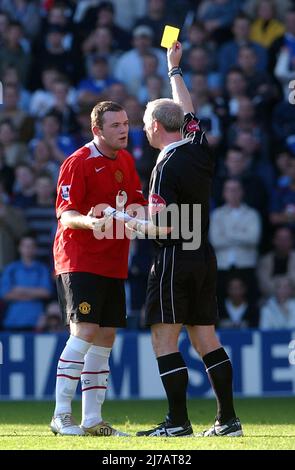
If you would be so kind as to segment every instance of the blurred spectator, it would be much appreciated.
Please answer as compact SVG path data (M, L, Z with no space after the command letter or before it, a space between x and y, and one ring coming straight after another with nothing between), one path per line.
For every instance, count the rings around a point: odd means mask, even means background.
M139 89L137 95L139 100L141 104L147 104L147 102L155 100L161 98L170 97L170 93L168 92L167 87L163 78L159 75L150 75L146 77L145 82Z
M9 16L4 11L0 10L0 46L2 47L5 43L5 39L7 35L9 26Z
M57 183L59 171L59 166L58 162L52 160L52 157L50 147L45 140L39 140L36 145L34 149L33 155L32 168L37 176L42 174L46 174L50 175L55 184Z
M237 64L239 48L246 45L251 45L254 49L256 53L258 61L259 70L266 70L267 64L267 54L265 49L258 44L250 40L250 20L246 15L240 14L235 18L233 25L233 32L234 36L233 40L223 45L219 51L219 55L218 59L219 63L219 71L225 76L229 69L233 66Z
M292 154L295 156L295 106L288 101L282 101L274 108L272 119L273 129L277 142L284 147L288 147Z
M187 36L183 38L183 42L182 44L184 53L183 54L183 62L186 67L187 65L187 56L190 50L195 47L200 47L205 49L208 55L210 62L210 70L216 66L216 46L213 41L210 41L209 35L204 26L202 22L197 21L193 21L191 25L188 27Z
M223 299L225 292L225 288L229 276L236 275L245 281L250 295L252 299L257 299L258 292L255 277L255 270L258 254L258 245L261 234L261 221L258 212L243 203L243 191L241 183L237 180L231 179L224 182L223 198L224 196L225 205L213 210L211 218L210 231L209 231L211 242L216 251L218 270L218 285L219 299Z
M30 113L35 117L42 117L48 112L50 108L54 103L53 89L55 81L59 79L61 76L60 72L53 66L45 66L41 73L41 88L36 90L32 95L30 106Z
M68 7L64 1L54 2L48 12L48 14L43 16L42 28L40 32L39 36L36 41L44 47L45 38L48 31L52 26L57 26L61 28L64 32L63 41L63 45L66 50L68 50L77 45L73 45L73 37L71 23L71 13Z
M107 27L111 30L114 43L113 42L114 49L128 50L130 46L131 37L129 32L119 26L115 22L115 8L113 4L109 1L101 1L98 5L93 7L89 8L80 24L80 28L86 31L90 31L98 27Z
M252 98L256 108L256 110L259 106L260 116L265 121L269 121L272 109L273 106L280 96L278 88L271 77L268 72L259 70L258 59L255 49L251 46L243 46L239 48L238 59L238 65L243 73L247 83L247 95Z
M77 129L76 115L75 114L74 108L70 103L70 84L68 80L60 78L54 82L52 90L53 94L54 102L53 106L49 108L49 112L58 113L61 119L61 123L60 132L64 135L68 135L74 133Z
M10 264L4 269L1 281L1 295L7 304L3 325L5 330L24 330L33 331L35 328L44 308L44 301L50 297L51 289L51 284L49 272L47 267L36 260L36 244L34 238L30 235L25 235L20 239L19 247L20 259Z
M278 276L282 276L286 277L295 283L295 261L294 238L292 231L287 227L279 227L275 232L273 239L273 250L261 258L258 263L257 274L261 293L266 297L274 295L275 291L275 283Z
M144 193L147 197L150 176L156 161L156 152L149 144L147 140L146 135L143 129L142 121L143 117L143 109L138 100L135 97L131 96L124 100L123 105L129 119L129 126L128 149L133 156L135 161L135 165L141 180Z
M257 43L266 48L270 47L274 41L284 33L285 29L283 24L277 19L277 15L276 6L273 0L257 0L256 5L254 16L255 20L253 22L251 26L251 31L250 36L251 40Z
M15 179L13 195L13 200L12 202L13 206L25 209L29 207L34 203L35 199L35 173L32 167L28 164L24 163L19 163L15 168Z
M283 57L281 58L281 62L278 68L277 72L281 78L283 86L284 84L284 74L288 72L288 67L294 66L295 34L295 8L293 3L293 7L289 9L286 13L284 20L285 32L282 36L275 40L269 50L269 67L272 72L278 64L278 59L282 51ZM286 64L286 57L287 53L293 64Z
M290 180L289 169L292 156L290 152L283 148L279 150L278 151L275 156L275 165L277 174L276 175L276 186L279 187L286 187L290 185Z
M129 32L132 28L136 20L144 15L146 11L146 0L111 0L115 8L115 20L118 25Z
M93 135L91 130L90 121L90 114L92 110L92 106L86 105L82 105L76 114L76 117L78 125L78 130L75 136L75 148L79 148L83 146L88 142L89 142L93 139Z
M233 67L235 68L230 69L226 77L225 86L221 95L217 96L215 99L215 110L222 124L224 131L226 131L227 127L232 121L236 116L238 112L239 102L239 98L246 96L247 88L247 83L243 73L238 67Z
M65 159L75 151L75 143L73 138L68 134L62 134L61 130L62 120L60 113L53 111L49 112L42 118L41 125L41 133L40 137L35 138L30 142L30 146L33 150L37 143L40 139L44 140L50 148L51 155L51 159L61 164Z
M17 139L17 134L14 126L10 120L3 120L0 124L0 144L3 147L5 163L11 167L15 167L19 163L29 160L28 150L26 144L20 143Z
M85 104L89 103L94 105L99 100L101 95L108 87L114 83L118 83L118 81L110 75L107 59L101 56L93 57L90 67L90 71L89 76L80 81L77 87L78 95L78 100L80 104Z
M33 90L39 88L41 83L41 75L43 70L48 67L55 68L63 75L70 78L73 83L76 83L84 74L83 60L81 61L80 51L76 48L76 49L67 50L64 45L64 39L66 31L64 28L58 25L51 25L47 31L45 39L44 46L37 49L34 55L34 60L31 72L30 86Z
M29 91L25 88L21 84L17 69L13 66L7 66L4 70L1 79L3 84L3 88L9 85L15 86L18 90L19 96L18 107L23 111L29 112L30 107L31 95Z
M171 24L171 11L170 4L168 7L168 1L164 0L147 0L147 10L146 15L141 17L136 21L135 26L144 25L148 26L153 32L153 44L155 47L159 47L161 40L164 28L166 24Z
M257 307L249 302L247 295L247 288L243 280L237 277L233 277L227 284L227 295L219 311L219 319L218 328L256 328L258 324L259 315Z
M260 158L267 161L269 153L269 140L268 136L264 131L261 125L257 124L257 119L255 113L255 109L251 100L247 96L239 98L238 103L238 110L235 121L233 123L229 128L227 134L227 140L229 147L235 144L240 133L242 132L246 132L251 134L256 143L255 152L259 153Z
M292 281L283 277L275 281L275 291L274 296L269 299L261 309L259 327L263 330L294 329L295 327L295 308L294 287Z
M143 327L143 323L142 313L144 306L148 273L150 268L152 256L152 244L150 240L140 240L136 239L132 241L130 248L128 283L130 290L130 304L128 310L128 326L135 328Z
M23 38L23 31L22 27L20 23L10 21L7 32L5 37L5 41L4 45L0 48L0 75L2 75L7 66L13 66L17 69L22 85L26 85L28 81L30 68L31 64L31 57L28 50L24 50L21 42Z
M235 0L208 0L205 2L201 2L201 3L198 9L198 19L204 23L205 28L214 40L219 43L223 42L229 38L229 33L230 27L239 10L239 3Z
M38 34L41 20L40 15L40 9L39 5L35 2L30 0L1 0L1 9L6 12L13 21L17 21L21 23L25 33L27 37L34 38Z
M290 181L289 185L281 188L274 189L272 197L270 212L270 222L274 225L288 224L291 228L295 228L295 158L290 159L289 172Z
M36 332L41 333L59 333L57 332L65 331L65 327L63 321L58 301L53 301L48 303L46 307L45 313L39 319L38 323L36 327Z
M32 139L34 132L34 121L31 116L24 111L20 109L19 105L20 99L20 94L18 86L14 84L7 84L7 82L4 86L3 101L3 107L0 113L0 121L10 120L13 125L17 135L17 139L21 142L27 142Z
M276 17L282 22L284 18L286 13L291 7L292 1L294 4L293 0L271 0L274 4L276 13ZM255 18L255 14L257 10L257 6L258 0L245 0L243 4L243 11L248 12L251 16L251 17Z
M194 109L195 109L199 119L201 119L202 125L202 130L206 132L206 136L209 143L212 147L217 147L220 142L221 138L221 128L219 119L214 110L214 105L210 97L207 79L205 75L201 74L195 74L191 76L191 95L193 103Z
M99 26L88 35L82 44L82 48L83 54L85 58L85 63L88 76L91 74L91 66L93 62L94 58L99 57L107 60L109 68L111 75L113 75L116 64L121 55L122 51L114 48L113 34L110 28L103 26Z
M209 90L214 94L217 95L220 93L221 87L221 77L219 73L214 71L210 70L210 62L209 55L205 48L197 46L198 47L191 48L188 53L187 60L187 70L184 74L184 79L189 89L191 88L192 82L192 76L195 74L201 74L206 76Z
M8 196L5 191L1 179L0 181L0 272L2 272L3 268L9 263L15 260L17 252L17 244L20 238L28 228L22 212L17 208L15 208L10 205Z
M36 181L36 194L34 203L24 210L25 215L29 229L34 232L36 236L37 252L37 256L39 260L49 265L52 263L52 243L53 241L52 236L56 225L55 202L55 187L52 178L46 174L37 176Z
M11 196L13 188L14 180L14 170L6 164L5 159L4 153L4 149L2 144L0 144L0 180L2 183L5 192L10 196Z
M116 102L122 105L125 100L126 98L127 100L128 95L126 87L123 83L117 82L119 83L114 83L107 88L101 98L101 100L107 100Z
M258 210L261 216L266 216L268 205L268 197L266 189L262 180L255 172L251 166L251 162L249 162L244 154L239 147L230 147L227 151L224 163L216 173L216 174L213 186L213 196L215 204L219 207L222 203L222 195L224 184L227 179L234 178L239 180L243 187L244 201L247 205Z
M147 25L138 25L133 31L133 49L130 50L122 54L115 67L115 77L126 85L130 93L136 92L137 87L134 88L134 83L140 82L143 76L143 57L147 52L151 52L157 56L158 60L158 73L165 78L167 78L167 66L165 62L165 53L159 49L152 47L153 32Z

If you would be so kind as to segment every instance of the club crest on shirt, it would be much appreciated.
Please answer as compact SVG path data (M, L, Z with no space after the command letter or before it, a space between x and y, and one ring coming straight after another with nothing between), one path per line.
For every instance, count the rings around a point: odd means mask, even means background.
M80 313L84 315L89 314L91 310L91 306L90 304L86 302L83 302L79 304L79 309Z
M68 201L70 197L69 192L70 194L70 189L71 185L62 185L61 187L62 199L66 200L67 201Z
M190 120L186 126L185 130L190 133L192 132L196 132L201 130L200 129L198 122L195 120L191 120L191 122Z
M121 183L123 180L124 176L122 171L118 169L119 170L116 170L115 174L115 178L117 182Z
M151 216L157 214L166 208L166 202L160 195L153 193L155 194L150 195L149 198L149 212Z

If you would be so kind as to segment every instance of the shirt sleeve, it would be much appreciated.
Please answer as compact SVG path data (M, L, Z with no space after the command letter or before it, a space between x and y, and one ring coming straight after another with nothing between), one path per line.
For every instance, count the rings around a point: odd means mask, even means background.
M57 188L56 213L59 219L63 211L74 210L80 212L83 200L84 200L86 192L84 162L80 157L70 157L65 161L61 167Z
M198 119L194 113L187 113L184 118L184 122L182 128L182 138L186 138L190 137L192 139L192 143L201 144L206 143L207 145L207 140L205 135L205 131L202 131L201 124L200 120Z
M173 205L177 205L178 201L178 176L175 170L168 163L164 161L161 167L158 169L154 184L152 186L152 190L149 196L149 214L152 219L154 224L158 226L170 226L170 220L171 214L167 208L172 209Z

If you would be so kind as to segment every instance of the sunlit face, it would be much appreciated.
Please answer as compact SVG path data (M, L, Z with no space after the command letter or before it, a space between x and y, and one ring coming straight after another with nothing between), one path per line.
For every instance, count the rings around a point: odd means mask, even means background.
M128 141L129 122L128 120L127 113L123 110L118 112L108 111L104 113L103 118L103 128L94 127L93 130L94 134L98 136L99 140L106 146L113 150L118 150L126 148Z

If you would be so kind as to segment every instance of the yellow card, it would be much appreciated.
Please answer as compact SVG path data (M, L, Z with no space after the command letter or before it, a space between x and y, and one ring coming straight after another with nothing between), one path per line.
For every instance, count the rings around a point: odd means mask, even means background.
M180 30L179 28L174 27L167 25L166 25L164 29L164 30L161 42L161 46L167 48L167 49L171 47L174 41L177 41Z

